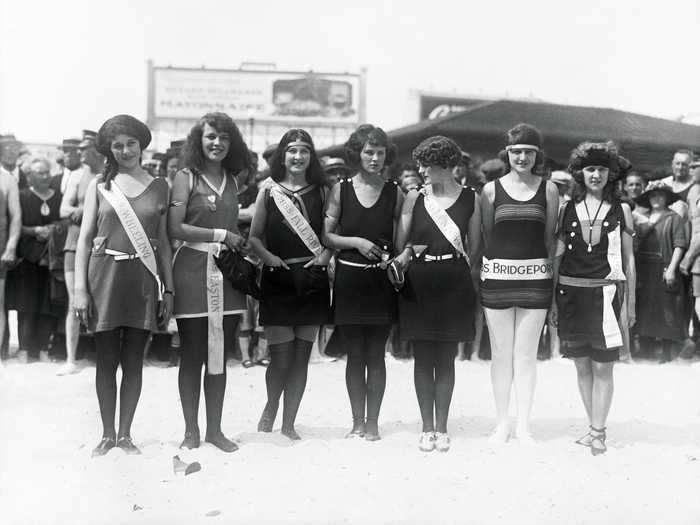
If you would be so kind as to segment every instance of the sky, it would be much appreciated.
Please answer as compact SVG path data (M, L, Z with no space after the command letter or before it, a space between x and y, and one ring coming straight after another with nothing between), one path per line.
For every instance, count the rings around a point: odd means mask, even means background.
M313 70L327 72L356 72L367 67L367 120L390 130L417 121L409 102L411 89L488 97L532 97L555 103L608 107L674 119L684 116L700 124L700 3L695 0L654 1L644 0L557 0L460 2L447 0L360 1L308 0L296 3L274 0L243 1L81 0L0 0L0 133L12 132L24 142L60 142L60 138L79 135L82 128L97 129L106 118L118 113L130 113L145 120L147 99L147 59L160 66L235 68L243 62L273 62L281 70Z

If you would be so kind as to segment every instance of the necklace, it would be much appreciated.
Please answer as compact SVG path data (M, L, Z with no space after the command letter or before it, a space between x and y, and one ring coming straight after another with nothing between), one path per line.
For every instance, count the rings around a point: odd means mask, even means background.
M45 217L50 216L50 208L47 202L54 195L52 191L49 196L45 198L40 195L32 186L30 189L34 195L36 195L42 202L40 209L40 214Z
M595 214L593 220L591 221L589 210L585 198L584 199L584 205L587 216L589 223L589 231L587 252L590 253L592 252L592 237L593 227L595 222L602 207L604 201L601 199Z

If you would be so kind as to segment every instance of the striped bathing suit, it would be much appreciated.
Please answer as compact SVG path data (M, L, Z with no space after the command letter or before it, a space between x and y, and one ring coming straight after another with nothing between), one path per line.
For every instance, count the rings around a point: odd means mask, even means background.
M495 180L494 225L487 249L482 261L481 278L481 302L485 308L502 309L517 307L536 309L548 309L552 299L552 268L545 244L546 204L546 180L542 181L535 195L527 201L519 201L509 196L499 180Z

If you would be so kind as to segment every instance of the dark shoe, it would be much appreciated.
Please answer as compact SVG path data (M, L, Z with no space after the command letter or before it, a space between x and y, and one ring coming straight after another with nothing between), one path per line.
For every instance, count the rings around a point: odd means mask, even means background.
M115 447L116 443L114 438L110 437L103 437L99 444L93 449L92 453L92 457L98 457L103 456L110 450Z
M140 449L134 445L131 436L125 436L118 439L116 446L122 449L126 454L133 455L140 455L141 453Z
M270 359L268 358L262 358L256 361L257 366L258 365L261 366L266 367L270 365Z
M363 420L355 419L353 421L353 427L351 431L346 434L345 438L364 437L365 433L365 425Z
M183 440L180 446L181 449L190 449L199 448L200 444L200 437L199 432L186 432Z
M295 430L294 428L289 429L285 428L281 428L281 434L286 436L287 437L291 440L301 440L301 438Z
M215 446L224 452L229 453L235 452L239 447L232 441L228 439L220 432L212 435L206 434L205 441Z
M598 429L591 427L591 437L592 437L590 445L592 455L596 456L603 454L608 450L605 443L606 439L606 428Z

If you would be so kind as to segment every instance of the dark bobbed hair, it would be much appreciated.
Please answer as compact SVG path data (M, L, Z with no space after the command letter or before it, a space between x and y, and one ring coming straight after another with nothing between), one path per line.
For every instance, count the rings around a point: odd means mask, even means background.
M541 176L546 175L545 166L546 155L542 148L543 139L540 131L533 126L525 123L520 123L515 126L506 132L506 145L526 144L530 144L539 148L536 154L535 163L532 169L532 173ZM507 151L505 148L499 152L498 157L506 166L506 174L512 169L509 160Z
M202 171L205 165L205 155L202 148L202 135L206 123L220 133L228 133L230 140L229 150L221 164L226 173L234 176L244 170L250 170L252 165L248 149L238 128L232 119L227 114L219 112L212 112L204 115L191 129L187 137L181 156L183 166L192 170L195 176Z
M412 155L414 161L424 166L438 166L444 169L452 169L462 162L462 151L458 145L452 139L442 136L433 136L424 140L413 150Z
M350 167L358 170L361 166L360 154L365 145L368 143L373 146L386 147L386 154L384 167L390 166L396 158L397 152L397 148L390 140L384 130L371 124L362 124L352 133L344 145L345 155Z
M584 180L583 169L588 165L587 160L593 157L607 159L609 173L608 180L603 190L602 199L610 203L620 202L623 198L622 188L616 182L621 178L621 174L627 174L631 168L631 163L619 154L616 144L612 141L602 142L594 142L586 141L581 143L572 151L567 169L574 179L574 187L572 193L572 197L575 202L583 201L587 191Z
M403 163L402 163L399 169L399 173L401 173L405 171L413 171L417 173L420 171L414 162L405 162Z
M101 154L105 156L106 161L102 177L107 190L111 189L111 181L119 172L119 165L111 150L111 144L115 137L120 134L124 134L134 138L138 141L142 152L147 148L151 141L152 137L148 126L131 115L121 114L113 117L104 122L97 133L96 146L96 150Z
M325 181L325 175L310 135L306 130L298 128L288 130L282 137L276 149L269 159L270 173L270 177L276 182L283 180L286 174L285 159L285 154L289 144L296 141L300 141L308 143L310 147L310 160L309 165L306 171L306 177L307 183L311 184L322 185Z

